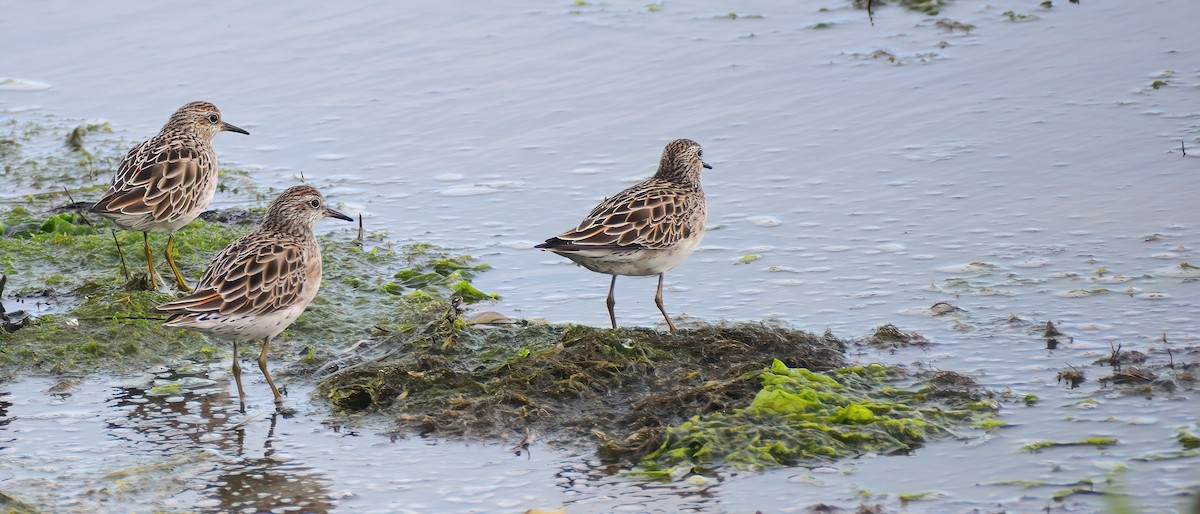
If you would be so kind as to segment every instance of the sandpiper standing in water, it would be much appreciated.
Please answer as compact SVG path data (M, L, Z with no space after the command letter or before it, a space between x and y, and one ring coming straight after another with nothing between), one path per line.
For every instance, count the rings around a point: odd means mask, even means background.
M158 288L148 236L149 232L170 234L165 249L166 258L179 288L185 292L190 291L173 259L174 233L200 215L212 199L217 187L218 175L217 158L211 142L218 133L226 131L250 134L245 130L224 122L216 106L207 102L191 102L177 109L157 135L131 149L123 159L106 194L90 210L110 219L123 229L142 231L151 288Z
M605 200L595 207L578 226L535 246L564 256L592 271L613 275L606 301L613 329L617 327L614 309L614 289L617 276L659 276L655 302L672 333L677 329L663 306L662 293L664 274L686 260L697 248L703 236L706 217L706 203L700 180L701 170L713 168L703 161L701 145L691 140L679 139L666 144L656 175Z
M192 293L174 301L161 305L157 309L170 315L164 326L191 328L233 342L234 357L232 369L240 399L244 405L245 396L241 381L238 348L240 341L263 340L258 364L271 388L277 405L281 404L283 398L267 370L267 357L270 341L297 319L316 295L322 279L321 251L313 231L314 224L327 216L353 222L351 217L328 207L323 196L311 186L295 186L284 191L271 205L260 227L230 244L214 257Z

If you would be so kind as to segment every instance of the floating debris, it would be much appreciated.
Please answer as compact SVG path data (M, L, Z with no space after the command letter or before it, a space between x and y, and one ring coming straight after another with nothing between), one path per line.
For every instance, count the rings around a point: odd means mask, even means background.
M929 341L916 332L908 333L903 332L899 328L892 324L888 324L877 327L866 340L868 344L878 347L884 347L897 348L911 346L921 346L928 345Z
M1059 331L1052 321L1047 321L1045 329L1043 332L1043 336L1046 341L1046 348L1052 350L1057 349L1059 343L1058 338L1064 335L1061 331Z
M1058 294L1061 296L1071 298L1080 298L1110 293L1111 290L1104 288L1087 289L1077 288Z
M12 333L24 327L30 322L31 318L22 310L7 312L3 305L3 294L8 278L6 274L0 274L0 329L7 333Z
M1176 266L1161 270L1155 273L1157 276L1164 277L1191 279L1200 278L1200 267L1191 264L1186 262L1183 262Z
M761 258L761 256L757 254L746 254L741 257L735 261L735 264L747 264L751 262L755 261Z
M954 20L943 18L935 21L934 26L948 32L963 32L964 34L968 34L977 27L975 25Z
M930 313L935 316L939 316L952 313L960 312L963 310L947 302L942 301L934 304L929 308Z
M11 92L18 92L41 91L49 89L51 85L47 83L37 81L5 77L0 77L0 91Z
M1065 382L1071 389L1079 388L1077 387L1086 380L1084 371L1072 366L1068 369L1062 370L1057 373L1057 382L1061 384Z
M1028 443L1022 446L1020 450L1032 453L1036 453L1048 448L1071 446L1090 446L1103 447L1110 446L1120 443L1116 438L1096 437L1092 438L1082 439L1077 441L1063 442L1045 440Z

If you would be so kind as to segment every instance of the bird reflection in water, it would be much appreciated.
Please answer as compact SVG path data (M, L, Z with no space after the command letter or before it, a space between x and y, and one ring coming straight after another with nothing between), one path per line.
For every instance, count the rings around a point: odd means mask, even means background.
M245 405L235 409L226 380L168 396L155 394L143 387L118 387L108 403L114 416L106 422L111 439L128 442L130 451L152 454L156 458L154 464L119 472L126 483L137 483L138 477L154 482L171 481L183 490L194 491L195 498L185 494L175 495L197 512L264 512L279 508L315 513L329 513L336 506L327 488L328 478L303 463L277 454L277 429L288 417L275 410L245 413ZM198 373L167 372L158 375L157 384L184 383L203 384L208 376L202 371Z

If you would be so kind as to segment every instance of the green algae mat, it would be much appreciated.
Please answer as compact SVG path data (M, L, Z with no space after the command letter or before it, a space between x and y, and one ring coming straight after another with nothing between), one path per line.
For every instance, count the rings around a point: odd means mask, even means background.
M918 379L881 365L848 366L843 356L846 343L829 335L818 336L776 324L746 323L702 325L673 334L637 328L603 329L572 325L531 324L510 320L483 328L453 308L441 308L378 345L343 354L334 365L306 371L320 383L319 393L344 414L384 413L394 420L397 435L414 433L527 442L534 433L558 445L590 441L603 459L631 467L634 473L651 478L678 478L694 473L711 473L727 467L750 470L826 462L867 453L905 453L934 438L955 436L955 429L986 424L997 407L968 377L943 371Z

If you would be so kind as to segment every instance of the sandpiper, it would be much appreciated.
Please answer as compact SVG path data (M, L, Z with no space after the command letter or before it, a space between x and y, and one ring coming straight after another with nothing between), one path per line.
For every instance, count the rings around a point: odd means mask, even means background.
M267 370L267 357L270 341L297 319L316 295L322 279L321 251L312 229L319 220L329 217L352 221L351 217L328 207L323 196L311 186L295 186L284 191L271 205L260 227L230 244L215 256L202 276L194 292L176 300L156 307L159 311L171 314L163 326L194 329L233 343L234 357L232 369L240 398L244 404L245 395L242 387L238 357L239 341L263 340L258 363L274 395L276 404L281 404L283 398Z
M173 259L174 233L200 215L212 199L217 187L218 175L217 158L211 142L219 132L227 131L250 134L244 130L223 121L216 106L207 102L191 102L177 109L157 135L131 149L123 159L106 194L91 207L91 211L106 217L123 229L142 231L151 287L158 288L148 237L148 232L169 233L165 254L179 288L186 292L190 290Z
M701 145L691 140L679 139L666 144L656 175L605 200L595 207L578 226L535 246L562 255L592 271L613 275L606 303L612 327L616 328L614 289L617 276L659 276L655 302L672 333L677 330L662 304L663 274L685 261L697 248L703 236L706 216L706 202L700 182L701 170L713 168L703 161Z

